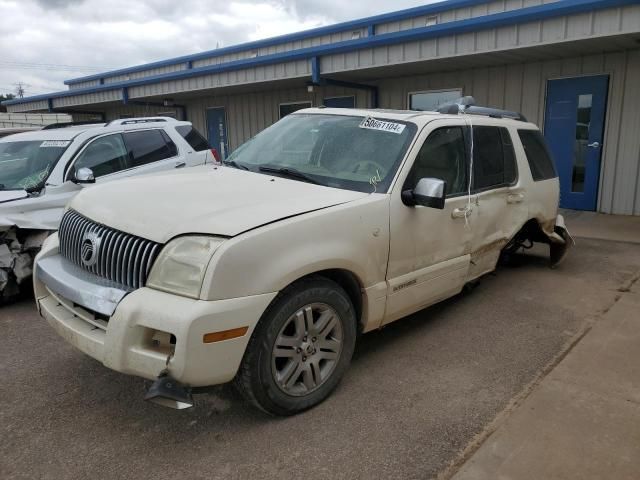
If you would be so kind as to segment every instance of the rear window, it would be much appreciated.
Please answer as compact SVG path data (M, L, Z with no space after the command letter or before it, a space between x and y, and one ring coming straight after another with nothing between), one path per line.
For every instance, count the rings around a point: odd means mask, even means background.
M524 149L530 168L532 175L534 181L541 181L557 177L557 175L552 158L542 134L536 130L517 130Z
M190 125L189 125L175 127L177 131L194 150L198 152L206 150L210 148L208 141L194 128Z
M132 163L131 167L137 167L158 161L175 156L177 152L176 146L164 132L160 130L149 130L145 131L137 131L124 133L125 142L130 153Z

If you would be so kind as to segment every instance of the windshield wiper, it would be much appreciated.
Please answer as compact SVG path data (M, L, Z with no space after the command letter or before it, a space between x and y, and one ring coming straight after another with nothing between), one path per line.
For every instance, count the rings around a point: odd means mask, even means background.
M231 166L231 167L243 170L245 170L249 171L250 169L246 166L242 164L240 164L232 160L228 160L230 161L223 161L223 164L227 166Z
M287 167L278 167L260 166L259 171L267 173L273 173L277 174L294 179L300 180L317 185L321 185L321 183L306 174L294 169Z

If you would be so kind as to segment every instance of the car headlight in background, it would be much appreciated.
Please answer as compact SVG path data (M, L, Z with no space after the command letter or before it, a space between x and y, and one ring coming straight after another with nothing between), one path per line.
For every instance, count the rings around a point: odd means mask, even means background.
M148 287L192 298L199 298L204 276L210 260L218 247L225 241L221 238L202 236L183 236L170 241L163 249L153 265L147 283Z

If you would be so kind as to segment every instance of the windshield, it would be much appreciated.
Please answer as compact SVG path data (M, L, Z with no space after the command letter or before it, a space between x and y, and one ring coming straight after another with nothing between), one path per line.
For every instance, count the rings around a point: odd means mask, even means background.
M263 173L279 175L332 187L367 192L386 192L405 153L417 129L414 124L380 119L335 115L309 114L294 114L284 118L238 148L224 163L235 167Z
M32 141L0 142L0 190L28 190L37 188L43 185L55 165L71 141L39 141Z

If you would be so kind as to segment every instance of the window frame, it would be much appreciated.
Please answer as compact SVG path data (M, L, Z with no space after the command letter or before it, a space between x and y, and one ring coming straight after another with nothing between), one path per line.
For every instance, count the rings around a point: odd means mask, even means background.
M123 131L113 131L110 132L90 137L84 141L84 142L73 155L71 159L68 161L63 175L64 181L72 181L73 179L74 167L78 160L91 145L102 138L109 136L118 135L122 136ZM95 178L103 178L130 170L130 166L122 170ZM130 160L127 150L127 165ZM126 144L123 137L122 140L126 150Z
M191 148L194 152L199 153L204 151L211 150L211 147L208 140L192 125L179 125L174 127L177 133ZM194 146L187 140L187 136L193 133L194 131L196 135L200 140L204 141L206 148L199 150ZM183 129L186 128L190 128L189 132L186 136L181 133L179 129Z
M144 129L132 129L119 132L123 137L124 143L127 149L128 156L128 160L130 163L130 167L126 170L131 170L145 167L150 165L154 165L164 161L174 159L180 156L180 151L178 146L171 136L162 128L148 128ZM134 160L133 154L127 142L126 135L133 133L148 132L151 131L158 131L160 136L164 140L166 148L171 149L170 145L167 142L167 138L171 141L175 149L175 153L171 156L138 165L134 165Z
M491 185L486 187L476 188L472 185L471 194L478 194L493 190L512 187L518 184L520 175L514 141L509 128L502 125L483 125L475 125L472 127L465 127L467 148L466 147L467 160L470 164L471 159L469 158L471 138L471 130L480 127L498 128L498 130L506 133L511 141L511 146L513 153L513 161L515 169L515 174L513 182L509 183L504 182L500 184ZM504 141L501 134L501 145L503 149L503 161L504 159ZM474 163L476 161L474 155ZM467 165L467 169L469 169L469 165Z
M312 108L314 103L310 100L304 100L302 101L297 101L285 102L279 103L278 108L279 112L279 119L285 118L285 117L305 108ZM305 104L306 106L299 109L288 114L283 116L281 108L284 106L293 105L297 105L299 104Z
M327 108L333 108L331 107L326 107L325 105L325 101L328 100L337 99L348 98L352 98L353 100L353 107L344 107L347 108L357 108L357 100L356 95L338 95L334 96L328 97L323 97L322 102L323 106ZM339 107L337 108L341 108L343 107Z
M464 93L463 87L450 87L452 88L434 89L411 91L407 93L407 109L412 111L412 104L411 100L413 95L422 94L434 94L448 92L458 91L460 95L456 98L461 98ZM429 111L427 110L417 110L420 111Z
M465 187L465 189L461 192L453 194L446 192L445 201L449 199L454 199L459 197L468 195L468 177L470 161L469 154L468 131L468 127L463 124L452 124L450 125L441 125L436 127L429 131L422 143L418 146L419 139L416 137L416 145L414 146L415 156L408 169L400 190L401 192L407 189L407 183L410 177L411 172L414 167L422 149L433 133L439 130L453 128L459 128L462 133L462 139L464 146Z
M552 153L541 130L529 128L519 128L515 131L517 132L518 141L522 150L530 174L533 182L541 182L550 180L559 179L558 169ZM553 170L554 175L550 177L536 179L531 165L532 163L529 158L523 140L522 142L521 132L530 132L539 136L542 140L542 144L546 152L547 157Z

